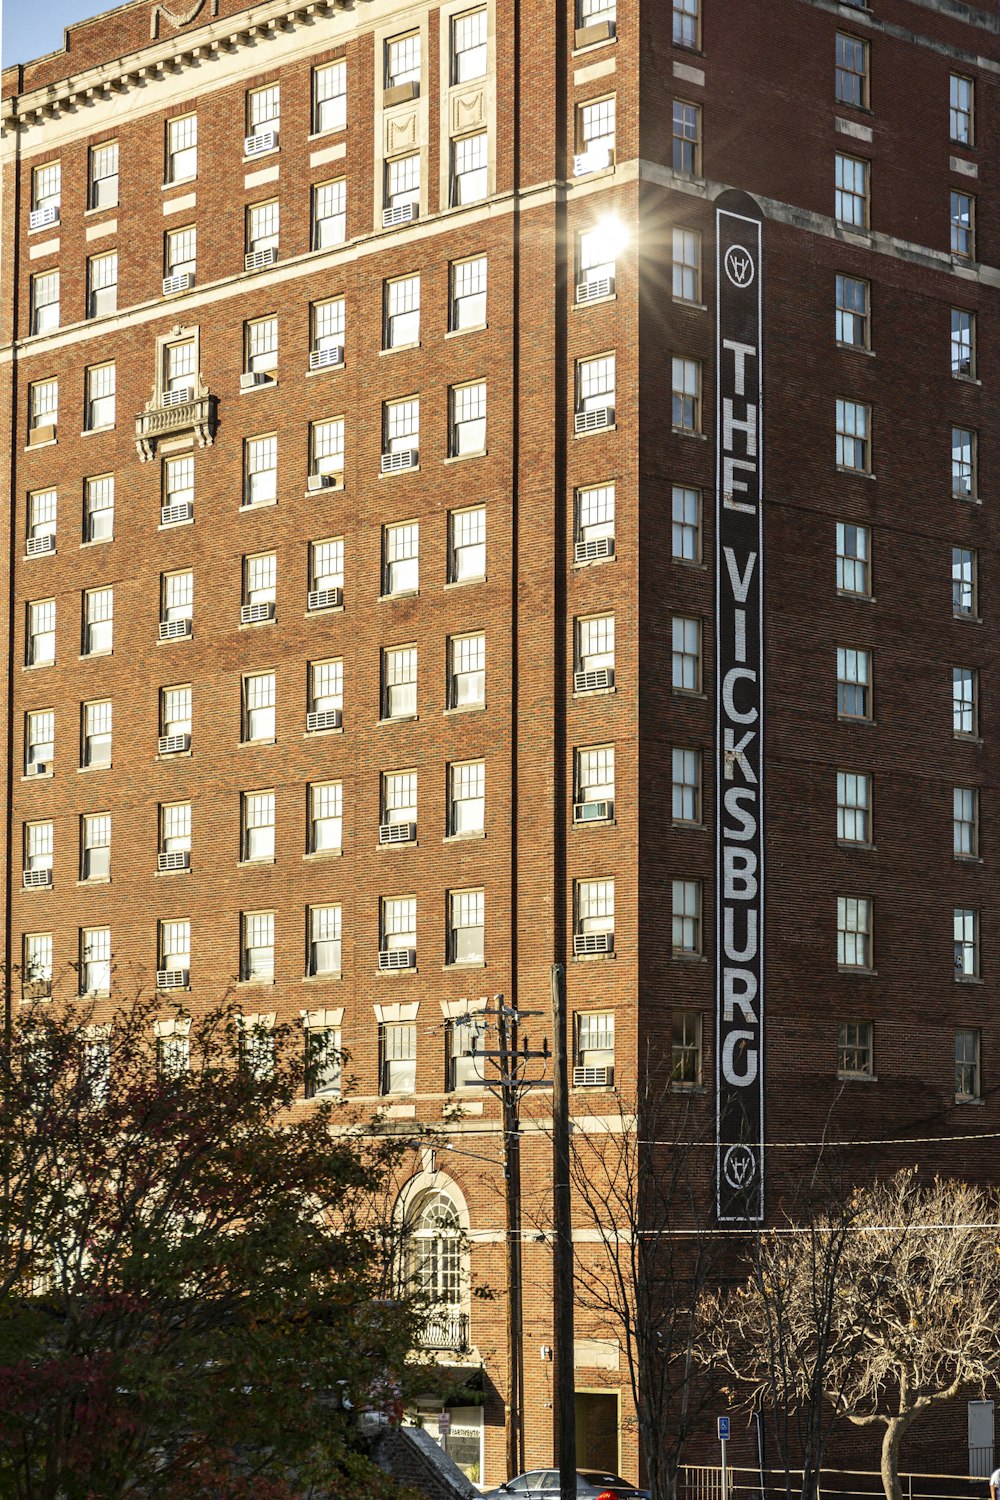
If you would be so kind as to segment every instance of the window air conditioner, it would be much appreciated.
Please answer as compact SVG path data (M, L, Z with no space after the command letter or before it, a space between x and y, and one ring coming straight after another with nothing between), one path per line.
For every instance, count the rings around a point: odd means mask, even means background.
M601 537L590 540L577 541L575 545L575 562L585 562L614 557L615 551L614 537Z
M257 603L245 604L241 606L241 624L245 625L265 622L274 618L275 608L274 600Z
M278 149L278 134L276 129L267 129L245 137L243 143L244 157L255 157L267 154Z
M332 345L327 348L311 350L309 358L309 370L316 370L339 365L343 363L344 353L342 345Z
M380 950L378 957L379 971L395 971L412 969L416 967L416 951L412 949L395 949L391 950Z
M157 853L157 869L160 873L186 870L190 868L190 850L176 850Z
M272 246L263 249L250 251L245 254L245 270L255 270L265 268L275 264L278 258L278 251L276 247Z
M398 844L412 842L416 839L416 822L400 822L398 823L382 823L379 827L379 841L380 845Z
M585 1066L575 1066L573 1070L573 1085L579 1087L608 1087L613 1084L614 1076L614 1066L589 1067Z
M574 691L578 693L594 691L611 688L614 683L614 669L610 667L604 667L585 671L575 671L574 676Z
M381 473L392 473L415 468L418 463L419 453L417 449L410 449L393 452L386 452L381 455Z
M276 383L273 375L269 371L259 370L240 374L240 391L248 391L263 386L272 385Z
M307 492L315 493L328 488L337 488L340 480L340 472L335 472L310 474L307 479Z
M160 621L158 628L158 640L165 641L188 638L192 635L192 618L180 618L171 620Z
M56 552L56 539L52 533L28 539L26 546L26 556L31 557Z
M183 501L161 506L161 525L168 525L191 520L193 516L193 504L189 501Z
M192 401L194 393L193 387L186 386L163 392L162 397L162 407L172 407L186 404Z
M51 868L38 868L23 870L23 887L26 889L51 887L53 876Z
M170 970L157 970L156 989L163 990L186 988L189 984L189 969L172 969Z
M183 272L169 275L164 278L162 284L163 295L171 295L189 290L194 284L195 278L193 272Z
M573 950L575 955L610 953L614 951L614 932L604 932L575 933L573 940Z
M603 407L585 411L578 411L575 415L575 433L583 433L603 430L614 426L615 412L613 407Z
M331 709L327 710L307 712L306 732L313 732L338 728L341 726L342 714L340 709Z
M29 228L33 230L58 224L60 217L60 205L52 205L30 211L29 219Z
M384 208L382 214L382 225L386 228L411 222L417 219L419 215L419 208L417 204L411 202Z
M182 753L190 749L191 736L187 733L161 735L158 740L158 755L168 755Z
M611 275L590 280L579 282L576 287L576 304L581 304L613 296L615 292L615 278Z
M326 609L340 606L342 602L342 589L335 587L324 589L312 590L308 593L307 606L310 611Z

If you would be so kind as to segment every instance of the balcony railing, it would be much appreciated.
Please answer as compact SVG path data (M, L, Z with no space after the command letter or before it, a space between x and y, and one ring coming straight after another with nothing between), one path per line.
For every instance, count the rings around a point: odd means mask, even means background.
M135 418L135 439L137 451L142 462L154 458L156 442L163 438L186 432L192 432L199 447L207 447L213 445L217 422L217 398L200 385L191 390L189 400L169 401L165 398L176 393L163 393L153 398Z
M445 1310L431 1314L420 1334L419 1339L420 1346L424 1348L444 1351L463 1352L469 1348L469 1315L458 1311Z

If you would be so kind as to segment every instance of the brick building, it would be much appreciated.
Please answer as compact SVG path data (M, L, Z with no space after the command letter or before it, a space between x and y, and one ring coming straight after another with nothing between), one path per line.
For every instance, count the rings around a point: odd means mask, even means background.
M1000 224L993 196L1000 131L1000 24L989 0L267 0L133 1L68 30L63 50L3 73L2 380L9 445L4 945L11 1005L34 993L161 992L163 1058L184 1055L174 1012L233 994L246 1015L301 1024L317 1094L341 1088L336 1048L348 1050L355 1097L393 1120L438 1123L454 1150L417 1163L403 1206L436 1249L442 1355L483 1378L484 1404L453 1412L449 1446L481 1483L503 1479L504 1309L470 1291L504 1285L500 1115L471 1052L481 994L544 1012L553 962L566 962L576 1114L615 1119L614 1081L635 1080L650 1055L668 1056L677 1089L718 1125L719 1218L764 1217L782 1187L781 1155L758 1144L807 1140L829 1123L885 1160L920 1158L935 1170L990 1170L963 1138L997 1131L998 944L992 901L997 765L991 606L997 563L992 507ZM613 1339L577 1318L580 1460L641 1472L623 1365ZM525 1237L525 1446L529 1469L552 1458L551 1246ZM523 1149L525 1191L545 1210L551 1151L532 1101ZM924 1467L964 1461L964 1409ZM466 1256L439 1252L454 1224L470 1232Z

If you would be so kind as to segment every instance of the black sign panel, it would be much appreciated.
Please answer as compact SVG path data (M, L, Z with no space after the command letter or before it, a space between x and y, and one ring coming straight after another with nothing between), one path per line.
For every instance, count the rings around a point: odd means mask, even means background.
M762 213L747 194L726 191L716 199L716 410L717 414L716 549L716 986L717 1216L720 1222L760 1223L764 1208L764 789L763 486Z

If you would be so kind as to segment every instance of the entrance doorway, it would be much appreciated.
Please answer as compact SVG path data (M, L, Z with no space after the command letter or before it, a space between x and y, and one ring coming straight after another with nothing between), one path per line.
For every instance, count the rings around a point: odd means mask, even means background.
M575 1396L576 1428L576 1462L579 1470L601 1470L609 1474L617 1475L619 1471L619 1398L616 1392L577 1392Z

